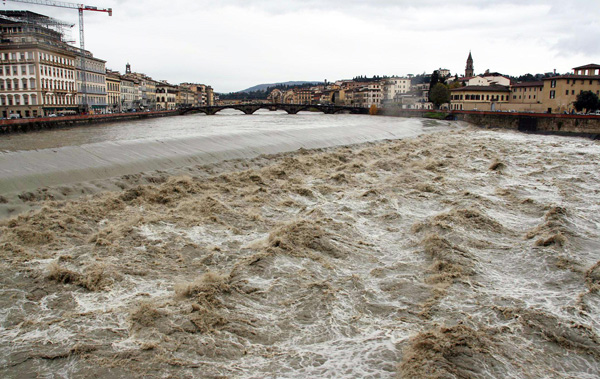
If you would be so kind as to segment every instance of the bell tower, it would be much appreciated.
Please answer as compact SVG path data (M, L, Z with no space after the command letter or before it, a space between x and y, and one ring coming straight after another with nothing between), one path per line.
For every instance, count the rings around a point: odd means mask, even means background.
M132 73L131 72L131 67L129 63L127 63L126 66L126 71L125 69L126 74Z
M465 77L472 77L474 76L474 72L473 59L470 51L469 54L466 64L465 75Z

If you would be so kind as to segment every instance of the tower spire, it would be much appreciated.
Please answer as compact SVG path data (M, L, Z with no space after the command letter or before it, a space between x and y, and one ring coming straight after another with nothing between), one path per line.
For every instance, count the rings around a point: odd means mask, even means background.
M473 77L474 75L474 71L473 60L472 56L471 51L469 51L469 55L467 59L465 73L465 77Z

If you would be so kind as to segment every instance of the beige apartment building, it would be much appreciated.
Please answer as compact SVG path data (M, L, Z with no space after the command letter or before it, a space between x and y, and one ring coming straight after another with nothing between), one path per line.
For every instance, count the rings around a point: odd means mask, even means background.
M132 111L138 107L140 101L139 96L138 86L136 84L136 79L123 75L121 78L121 82L120 87L121 93L120 97L121 105L121 110L125 112Z
M160 82L156 88L156 110L176 110L177 88L172 85L165 82Z
M358 88L355 88L349 92L353 92L351 100L349 99L351 103L347 105L368 108L372 105L376 105L377 107L381 107L383 98L381 84L378 82L373 82Z
M144 110L156 110L156 87L159 82L142 73L134 72L131 71L131 65L127 62L124 77L137 83L138 95L139 99L135 100L135 107Z
M108 111L111 113L116 113L121 112L121 77L119 72L113 71L107 69L106 76L107 97Z
M543 84L542 108L545 112L558 113L570 113L574 111L574 105L577 95L584 91L590 91L600 96L600 65L594 64L589 64L582 66L573 68L574 72L573 74L557 76L544 79Z
M192 106L210 106L214 105L214 95L212 87L203 84L191 83L181 83L178 88L189 88L194 95Z
M523 112L544 112L542 102L544 82L542 81L536 81L534 82L528 82L518 83L511 86L511 92L509 102L503 110L511 110Z
M510 88L503 86L465 86L451 89L451 110L468 110L491 111L500 110L505 104L509 102L510 92Z
M381 81L382 95L383 96L382 100L382 104L395 103L399 102L400 95L405 94L409 92L411 88L411 79L407 78L395 77L387 78Z
M314 94L312 90L309 88L294 88L293 91L294 95L293 99L293 103L300 104L310 104L312 103L314 98Z
M182 108L196 106L197 102L197 98L196 94L190 87L184 84L180 84L178 88L176 99L176 108Z
M54 24L58 21L39 14L27 11L0 11L3 17L0 22L0 111L3 118L44 116L56 113L73 113L77 111L75 72L76 66L76 55L72 47L63 42L61 32L45 26Z

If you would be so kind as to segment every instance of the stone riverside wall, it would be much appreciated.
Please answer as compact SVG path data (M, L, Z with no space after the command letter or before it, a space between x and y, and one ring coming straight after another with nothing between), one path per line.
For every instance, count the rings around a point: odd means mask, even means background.
M465 121L478 126L492 128L503 128L517 130L524 132L581 136L589 137L597 139L600 137L600 116L553 114L512 113L500 112L453 111L451 115L453 119Z
M178 115L179 111L161 111L159 112L144 112L124 113L97 115L83 115L55 117L43 117L23 119L14 119L0 120L0 134L25 132L49 129L61 128L74 126L91 125L99 123L124 121L148 118Z
M515 130L532 133L566 135L590 137L596 139L600 139L600 116L560 114L536 113L496 112L470 111L453 111L448 113L444 112L449 120L461 120L481 127L490 128L502 128ZM386 116L405 117L423 117L426 113L437 112L430 110L418 110L391 108L383 108L378 114Z

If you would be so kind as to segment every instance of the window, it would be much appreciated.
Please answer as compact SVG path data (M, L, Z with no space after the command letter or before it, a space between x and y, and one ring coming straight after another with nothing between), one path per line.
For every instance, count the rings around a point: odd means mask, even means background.
M565 96L566 95L568 95L569 94L569 90L566 90Z
M555 88L556 86L556 80L551 80L551 88Z
M573 91L572 89L571 94L574 95L575 93L574 89Z
M552 90L550 92L550 99L555 99L555 92L556 91Z
M18 66L12 66L12 74L14 75L18 75Z
M23 75L27 75L27 67L26 65L22 65L21 68L21 74Z
M570 79L567 79L566 84L570 84Z
M589 80L589 84L592 85L593 84L593 80Z

